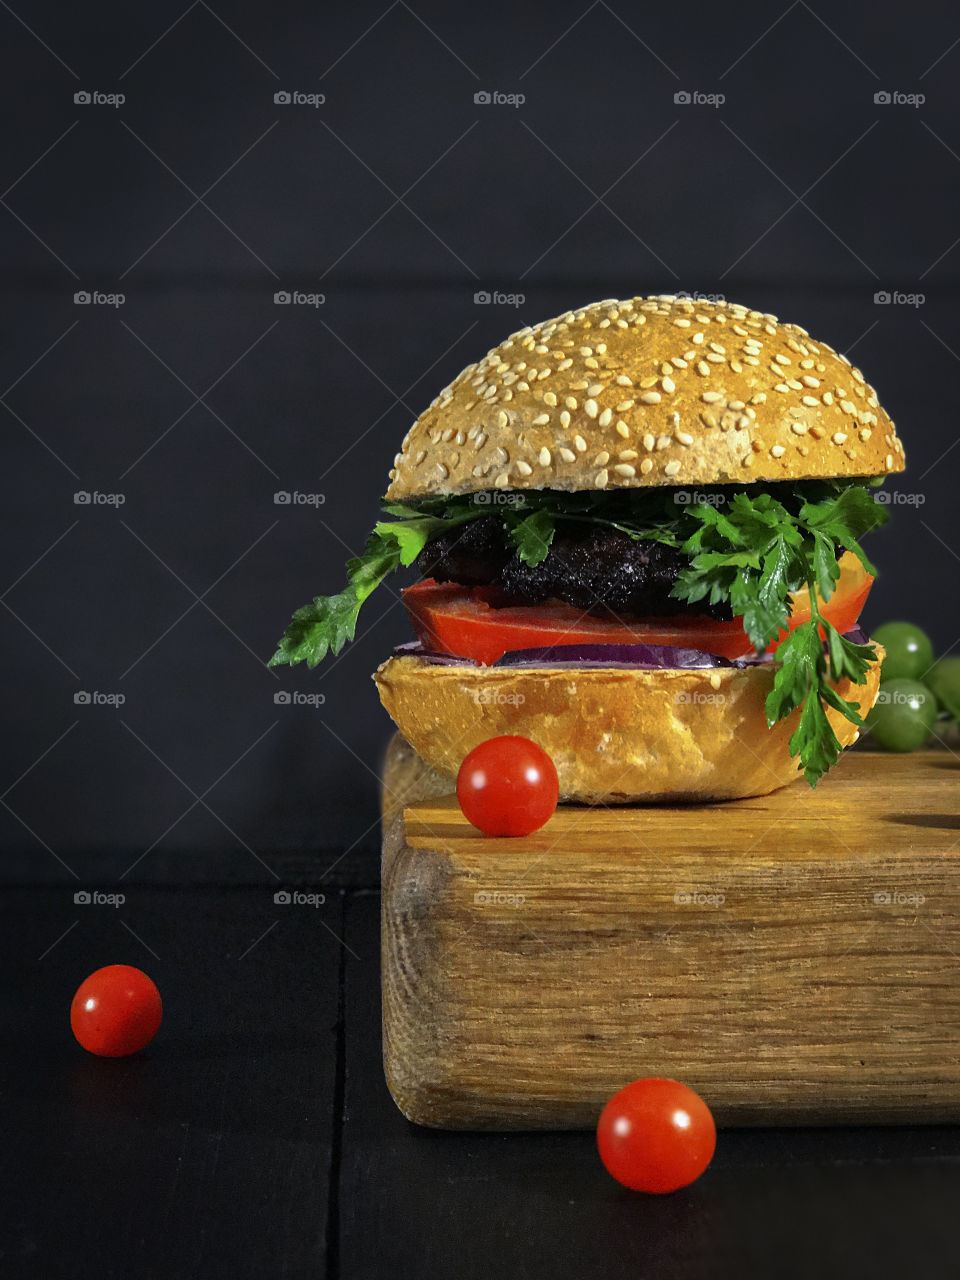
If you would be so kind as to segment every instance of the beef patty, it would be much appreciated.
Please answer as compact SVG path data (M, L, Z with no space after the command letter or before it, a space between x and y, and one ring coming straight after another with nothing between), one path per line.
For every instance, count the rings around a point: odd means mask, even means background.
M700 614L727 621L732 616L727 605L710 606L705 600L692 605L669 596L679 572L690 563L684 552L655 541L636 540L614 528L571 522L558 526L548 556L537 566L526 565L505 541L504 526L497 516L483 517L440 535L425 547L414 564L421 574L441 582L453 581L466 586L495 585L503 592L504 604L536 604L555 597L594 615L648 617Z

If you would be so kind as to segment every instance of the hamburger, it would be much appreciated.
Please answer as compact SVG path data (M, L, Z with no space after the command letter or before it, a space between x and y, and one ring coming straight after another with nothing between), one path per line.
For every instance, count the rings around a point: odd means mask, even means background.
M600 301L514 333L446 387L410 428L394 461L379 520L338 595L318 597L295 614L270 664L318 662L353 638L361 604L390 573L413 566L420 576L402 595L416 639L402 643L374 674L381 700L404 737L429 766L452 779L466 754L487 737L519 733L541 744L555 760L562 798L587 802L702 801L763 795L801 776L814 786L853 741L877 694L883 652L859 629L859 616L876 573L859 540L888 519L876 488L906 464L893 423L857 367L804 329L742 305L665 296Z

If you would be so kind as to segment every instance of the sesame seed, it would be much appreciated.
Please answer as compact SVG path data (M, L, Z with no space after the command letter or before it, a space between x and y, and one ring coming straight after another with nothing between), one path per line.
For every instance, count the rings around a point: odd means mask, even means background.
M549 449L545 446L541 448L538 456L538 460L541 466L545 467L549 467L552 461L552 457Z
M417 466L421 465L426 456L426 450L420 449L416 456L414 465Z
M596 383L591 385L587 389L588 395L593 396L599 395L604 389L603 384Z
M672 460L666 464L665 470L665 474L671 477L676 476L680 469L681 463L677 460Z
M449 468L443 463L441 462L436 465L441 479L446 479L449 475Z
M561 447L559 450L560 457L565 462L570 463L575 461L575 455L573 451L565 447Z
M671 444L671 435L661 435L657 441L657 449L665 449Z
M720 344L711 341L708 345L712 351L721 355L726 355L726 349Z
M648 433L643 436L642 441L644 448L649 451L653 451L655 444L655 438L652 434Z
M694 437L690 433L679 431L677 434L677 438L680 443L687 446L692 445Z
M604 450L596 455L594 462L597 466L605 466L609 461L610 456L608 451Z
M621 413L627 412L634 407L635 401L631 399L628 399L620 402L616 407L616 412Z
M562 410L559 417L562 428L566 428L569 426L571 419L570 413L566 410Z
M891 470L893 466L893 457L891 454L887 454L885 461L885 466L887 470Z
M607 469L603 468L596 474L594 482L596 488L603 488L607 485L609 477Z
M475 451L478 451L483 448L488 438L487 433L482 431L477 434L474 444Z
M718 671L712 671L709 676L709 683L714 690L719 690L722 683L722 678Z
M725 363L725 357L712 352L706 353L706 360L714 364Z
M584 403L584 410L590 418L596 418L599 410L596 400L592 399L587 399Z
M863 442L867 442L870 438L872 433L870 427L863 427L860 432L860 437Z
M716 403L722 400L721 394L715 391L707 391L701 394L701 399L706 403Z
M692 340L694 344L702 344L704 340L704 334L701 332L697 332L692 335Z
M633 386L632 381L629 376L622 374L616 376L616 380L617 384L623 386Z
M648 456L641 461L640 466L641 473L648 474L652 469L653 465L652 461Z
M823 403L828 406L832 406L834 402L834 396L829 390L823 393L821 398Z
M590 357L593 353L593 349L589 346L581 346L579 350L580 354L585 357Z
M574 438L574 443L575 447L578 452L585 452L587 447L586 442L581 435L577 434Z
M666 393L671 393L675 391L675 384L671 378L665 375L662 379L661 384L662 390Z
M601 411L597 419L599 427L605 427L609 425L612 420L613 412L609 407Z
M806 425L801 422L795 421L791 423L791 430L798 435L802 435L806 433L807 429Z
M641 379L639 386L644 389L653 387L657 384L658 380L657 376L648 376Z
M555 407L558 403L556 394L551 391L549 391L544 394L544 403L551 407Z
M572 396L567 396L564 402L567 409L575 411L578 407L578 402L576 398Z
M585 359L584 363L588 368L593 369L598 369L599 365L598 361L594 357L589 357Z
M676 318L673 323L677 327L685 328L690 327L691 323L689 319L685 318Z
M833 434L831 438L834 443L841 446L847 439L847 434L839 431Z
M526 461L521 459L516 464L518 472L523 476L528 476L532 474L532 468Z
M782 365L789 365L792 363L791 358L781 353L776 353L773 360Z
M715 428L717 425L717 420L714 414L713 414L708 411L702 411L699 415L701 421L707 428Z
M573 363L572 359L568 357L561 361L557 366L557 371L559 372L568 369Z
M862 374L859 369L854 367L851 371L853 378L859 383L864 383L864 378Z
M639 398L642 403L649 404L655 404L661 402L661 394L655 391L643 391Z
M533 425L538 426L547 425L550 421L550 417L548 413L543 413L536 416L533 420Z
M627 478L633 478L636 474L636 470L632 465L624 463L618 463L614 468L615 473Z
M704 376L708 375L710 372L710 366L704 361L700 361L697 366L698 373Z
M782 393L788 393L790 390L789 386L785 383L779 383L775 385L775 390Z
M815 407L818 405L818 401L815 397L807 395L802 396L802 403L809 407Z
M818 387L820 384L819 379L809 374L806 374L801 377L801 382L805 385L812 388Z
M631 460L635 459L639 456L637 451L633 449L619 450L617 457L623 460Z

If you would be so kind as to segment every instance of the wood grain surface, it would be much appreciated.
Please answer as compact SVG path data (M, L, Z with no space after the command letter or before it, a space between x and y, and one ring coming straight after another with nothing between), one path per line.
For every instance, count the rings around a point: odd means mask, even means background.
M521 840L489 840L465 822L446 781L425 768L403 739L394 739L385 764L382 939L384 1061L389 1088L403 1113L420 1124L445 1128L533 1129L590 1127L608 1096L631 1079L656 1073L681 1078L704 1095L721 1124L903 1123L960 1120L960 760L945 751L901 756L851 752L814 792L801 783L757 799L705 806L626 808L561 807L543 830Z

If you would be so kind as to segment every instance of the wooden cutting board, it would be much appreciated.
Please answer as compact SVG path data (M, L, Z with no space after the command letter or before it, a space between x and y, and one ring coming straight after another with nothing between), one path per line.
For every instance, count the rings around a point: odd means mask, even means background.
M945 750L898 756L850 752L814 792L802 781L765 797L703 806L615 808L561 807L543 830L520 840L487 839L465 822L447 781L432 773L399 735L390 746L384 771L382 941L384 1061L389 1088L403 1113L420 1124L443 1128L543 1129L592 1127L606 1098L631 1079L653 1074L680 1078L702 1094L720 1124L907 1123L960 1120L960 758Z

